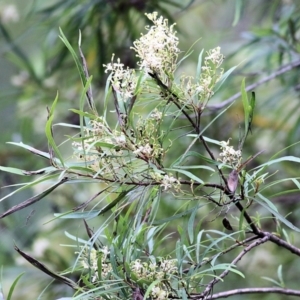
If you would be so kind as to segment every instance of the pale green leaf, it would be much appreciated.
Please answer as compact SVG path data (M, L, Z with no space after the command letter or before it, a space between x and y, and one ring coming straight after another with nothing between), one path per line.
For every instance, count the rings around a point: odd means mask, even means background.
M185 170L178 169L172 168L174 169L167 169L169 168L165 169L164 170L172 172L177 172L185 175L196 182L201 183L199 184L204 184L204 181L199 178L190 172Z
M60 161L62 166L64 166L64 162L61 154L53 138L52 133L52 123L54 116L54 112L58 99L58 93L51 107L45 129L46 136L48 140L49 145L50 145L57 157Z

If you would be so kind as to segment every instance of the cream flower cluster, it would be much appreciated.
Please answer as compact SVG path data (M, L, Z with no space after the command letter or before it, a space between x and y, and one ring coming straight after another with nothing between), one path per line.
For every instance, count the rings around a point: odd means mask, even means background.
M153 281L158 280L156 279L166 280L172 276L178 274L177 261L176 259L170 259L160 258L159 263L155 262L143 262L139 259L134 260L130 264L130 269L133 273L137 279L137 283L141 280L145 280L151 283ZM102 279L114 279L112 274L113 270L111 265L109 261L109 250L105 245L102 249L98 250L85 248L81 255L80 261L83 268L91 272L92 276L91 280L94 284L100 280L98 276L99 272L98 268L99 266L99 259L101 259L101 273ZM157 300L168 299L168 288L163 283L159 283L153 288L151 292L152 297ZM109 294L108 296L110 300L111 299Z
M133 261L130 265L131 270L136 276L140 280L145 280L152 281L162 279L160 280L171 278L169 277L178 273L177 263L177 259L167 259L161 258L159 263L153 262L144 262L142 263L140 259ZM151 291L151 295L155 300L159 300L168 299L168 295L169 293L165 285L159 284L153 287Z
M226 142L224 141L220 142L222 152L220 154L221 159L220 160L225 164L229 163L232 166L236 168L240 165L242 157L242 154L240 150L233 150L235 149L231 146L229 146L230 139Z
M96 120L91 120L89 124L85 127L84 132L84 139L81 141L74 141L72 145L74 149L74 155L77 159L82 161L86 161L89 167L96 172L101 171L101 176L111 176L114 168L118 168L121 163L123 162L122 151L117 151L117 146L121 149L127 145L126 137L121 133L115 130L113 132L106 123L104 119L99 116ZM110 148L104 147L99 146L100 143L105 143L112 146ZM118 162L117 164L114 162Z
M179 88L181 92L180 98L186 102L195 103L200 101L203 107L206 103L213 95L213 89L215 85L220 79L223 73L223 69L219 69L224 59L223 55L220 51L220 47L215 48L210 50L206 53L206 57L204 59L204 64L201 68L201 74L198 82L195 82L195 79L191 76L182 75L180 78L180 86Z
M178 192L180 189L181 185L179 180L172 176L172 174L164 174L157 172L154 172L150 173L153 180L161 183L160 186L164 189L162 190L166 191L170 189L173 189Z
M149 168L148 162L155 162L164 158L166 151L161 145L158 136L160 132L156 122L161 118L162 113L155 108L148 118L144 118L140 117L135 124L135 130L127 134L114 129L113 131L102 117L98 117L88 123L84 128L84 136L73 141L72 145L74 149L74 157L80 161L84 161L90 169L95 172L95 177L123 182L129 175L132 180L138 180L142 178L135 174L137 166L136 162L137 158L140 162L139 167ZM160 175L156 178L148 178L151 180L161 181L162 185L166 190L172 187L176 187L180 184L176 179L168 176L164 177Z
M130 48L137 52L136 56L140 59L139 63L138 63L141 69L145 70L146 73L150 72L154 72L158 74L164 73L171 74L175 72L177 58L180 51L178 48L178 39L176 36L176 31L173 30L174 24L169 27L168 24L168 20L163 18L161 15L159 18L157 12L153 12L152 14L145 14L154 24L154 26L148 27L147 25L146 29L148 30L147 34L141 36L140 39L134 42L134 47Z
M173 188L178 189L179 186L180 188L180 184L178 180L172 176L166 175L164 175L161 182L162 182L161 185L164 189L164 191L165 191L173 187Z
M99 280L98 275L99 274L98 269L98 261L101 257L101 275L103 278L107 278L111 273L112 272L112 268L111 264L107 262L109 251L108 249L105 245L103 248L98 251L93 248L89 250L85 248L83 253L81 257L81 263L84 269L90 270L92 273L92 277L91 281L93 282L97 282Z
M119 92L124 102L128 101L126 100L133 97L136 89L138 79L135 73L135 69L124 68L124 64L120 62L120 59L118 58L116 63L113 62L114 58L114 54L112 57L111 63L102 66L106 66L105 73L110 72L112 72L111 81L111 83L115 91Z

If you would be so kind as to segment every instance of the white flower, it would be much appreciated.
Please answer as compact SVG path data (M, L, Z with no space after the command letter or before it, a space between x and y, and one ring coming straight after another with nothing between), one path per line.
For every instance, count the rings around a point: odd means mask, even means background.
M128 98L134 97L134 93L136 89L137 83L138 80L134 69L129 69L128 66L125 70L124 68L124 64L120 63L120 59L118 57L117 62L118 63L113 63L114 55L113 53L111 63L106 64L108 65L102 65L106 67L105 72L105 73L110 72L112 72L111 83L115 91L119 92L124 102L126 102Z
M115 136L114 139L117 145L120 146L124 146L126 143L126 138L124 134L120 134L122 135Z
M177 58L178 54L180 51L177 46L178 46L178 39L176 36L176 31L173 31L174 24L169 27L168 24L168 20L161 17L163 16L157 17L157 12L153 12L155 13L145 15L155 24L151 27L147 26L146 29L148 30L147 34L141 36L140 39L134 42L134 47L130 48L137 52L136 56L140 58L139 64L141 69L143 69L147 72L152 71L159 73L172 73L175 71Z
M131 264L131 268L134 272L138 273L142 272L143 268L143 266L140 260L138 259L136 260Z
M158 111L156 107L155 109L151 114L151 118L155 119L156 121L160 121L162 117L162 112Z
M138 154L142 153L143 154L147 155L151 155L151 154L153 150L152 148L149 144L148 142L145 146L139 146L139 148L134 151L133 152L133 153Z
M166 297L168 297L168 293L159 287L158 286L154 286L156 287L152 288L152 292L151 293L154 298L154 299L159 300L169 299Z
M171 176L167 175L164 175L164 176L161 182L161 186L164 187L164 191L165 191L175 186L176 186L180 185L179 181L175 178Z
M217 47L209 51L208 52L208 56L205 57L206 62L207 61L210 61L218 68L222 63L224 59L223 53L222 55L220 52L221 47Z
M103 252L102 260L106 260L106 259L110 252L107 246L104 246L101 250L102 254Z
M229 163L233 166L237 167L240 163L242 154L240 150L234 150L232 146L229 146L229 139L227 142L223 141L220 142L222 152L220 153L220 157L222 157L221 161L224 163Z
M20 18L19 13L16 6L14 4L10 4L5 6L0 9L0 18L2 22L2 23L6 24L7 23L14 22L14 23L18 22Z
M175 259L166 259L162 260L160 264L160 268L161 268L163 272L168 273L176 273L178 270L177 266L176 263L177 265L177 260Z

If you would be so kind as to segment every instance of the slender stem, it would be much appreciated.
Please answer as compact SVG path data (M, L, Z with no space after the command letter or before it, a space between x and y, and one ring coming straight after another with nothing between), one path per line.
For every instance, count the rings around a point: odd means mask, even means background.
M205 299L210 300L211 300L223 298L227 298L231 296L241 295L248 294L271 294L271 293L287 295L294 296L300 296L300 291L298 290L289 289L276 287L272 287L270 288L245 288L232 290L224 292L222 292L209 296ZM191 298L194 299L202 299L200 298Z
M300 66L300 59L299 59L280 68L273 73L266 77L246 87L247 92L252 90L267 82L272 80L281 75L299 66ZM226 100L218 104L210 105L206 107L210 110L213 111L219 110L233 102L235 100L241 97L241 92L237 93Z
M258 246L266 242L270 239L270 236L266 236L262 238L255 241L249 245L245 248L243 250L231 263L231 265L235 266L238 261L242 259L242 257L246 255L249 251ZM228 269L225 270L225 271L221 273L218 277L214 278L207 286L203 292L199 296L199 298L194 298L197 299L210 299L206 297L211 291L212 290L214 285L220 281L226 276L227 276L230 270Z

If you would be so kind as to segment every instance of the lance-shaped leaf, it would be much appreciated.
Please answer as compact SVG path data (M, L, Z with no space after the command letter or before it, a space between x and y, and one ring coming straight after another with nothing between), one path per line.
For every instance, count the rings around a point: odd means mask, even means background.
M11 300L12 298L11 299L14 290L17 284L17 283L22 276L23 276L25 272L24 272L20 274L19 274L15 280L14 281L10 288L7 298L7 300ZM3 299L4 300L4 298L0 297L0 299ZM0 294L1 296L1 292Z
M125 191L123 191L121 192L118 197L109 204L102 209L98 214L99 215L103 214L117 205L127 194L135 188L135 186L130 189Z
M61 154L56 144L55 143L52 132L52 123L54 116L54 112L58 99L58 94L57 94L55 99L49 112L48 119L46 125L45 131L48 141L50 147L51 147L63 166L64 166L64 162ZM51 158L51 155L50 156Z
M50 193L59 186L69 180L67 177L65 177L55 184L50 187L43 192L28 199L14 206L5 212L0 215L0 219L1 219L13 213L31 205L36 202L37 202L42 199L47 195Z
M78 56L66 37L61 29L62 28L59 28L60 34L59 38L61 39L70 52L74 60L80 76L83 86L86 86L88 76L86 76L85 70ZM90 107L92 108L95 113L96 111L94 107L94 103L93 102L89 102ZM81 43L79 38L79 40L79 49ZM84 58L83 56L82 59Z
M253 120L255 104L255 94L256 93L252 92L250 100L250 102L249 102L247 93L245 85L245 79L243 79L241 87L242 103L243 101L244 113L245 123L244 136L242 139L240 147L241 149L248 135L249 131L251 132L251 125Z
M75 290L81 289L80 288L75 282L68 278L55 273L50 270L43 264L39 262L39 261L22 251L15 245L14 248L18 253L22 256L31 264L40 270L44 273L61 282L69 286Z
M92 89L91 85L90 84L86 84L87 81L90 81L87 66L86 60L83 54L81 47L81 31L79 31L79 36L78 45L80 56L82 60L82 66L85 77L86 82L83 81L83 85L85 86L85 89L87 85L88 86L87 91L86 89L85 93L87 97L88 103L91 109L97 114L93 98Z
M50 159L50 157L49 153L41 151L32 147L21 142L18 143L14 142L6 142L9 144L15 145L23 148L28 150L29 151L34 154L42 157L48 159Z

